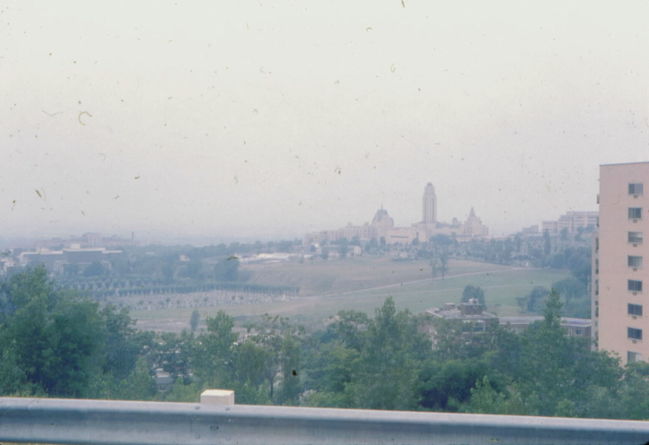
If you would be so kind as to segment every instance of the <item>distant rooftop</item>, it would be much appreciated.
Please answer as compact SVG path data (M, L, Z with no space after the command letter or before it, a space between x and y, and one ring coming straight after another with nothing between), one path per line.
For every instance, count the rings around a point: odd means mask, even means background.
M541 321L545 318L542 316L510 316L506 317L499 317L500 324L510 324L515 325L526 324L530 324L537 321ZM591 319L577 318L565 317L561 317L560 321L561 325L565 326L582 327L588 327L592 325Z
M643 164L649 164L649 161L640 161L636 162L630 162L614 163L600 164L600 166L619 166L624 165Z
M472 299L467 302L463 302L458 304L454 303L445 303L442 307L429 309L425 312L435 317L449 320L453 319L462 320L475 320L496 319L498 315L484 311L483 306L478 303L476 299Z

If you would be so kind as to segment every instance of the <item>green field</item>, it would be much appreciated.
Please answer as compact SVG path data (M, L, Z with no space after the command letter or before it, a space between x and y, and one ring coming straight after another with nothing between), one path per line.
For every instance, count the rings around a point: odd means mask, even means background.
M283 285L300 287L300 294L305 296L330 294L390 284L431 278L431 269L429 264L426 260L414 261L396 261L386 257L355 257L345 259L324 261L320 260L311 261L245 265L242 269L251 274L250 282L269 285ZM466 261L459 261L451 260L449 266L449 272L453 274L510 269L506 266Z
M393 297L399 308L420 312L443 303L459 301L464 285L481 286L485 291L488 309L501 315L513 315L519 313L515 297L527 294L533 287L539 285L548 287L554 282L569 276L569 272L561 270L515 268L506 266L465 261L450 261L447 278L431 278L430 268L426 262L397 262L384 258L355 258L342 260L320 261L312 263L278 263L246 267L252 273L251 281L257 283L300 286L302 296L286 301L205 307L198 309L203 318L222 310L241 320L257 317L265 313L283 315L308 325L318 325L342 309L352 309L371 313L389 296ZM187 328L192 309L162 309L150 311L133 311L133 317L137 319L139 328L177 331Z

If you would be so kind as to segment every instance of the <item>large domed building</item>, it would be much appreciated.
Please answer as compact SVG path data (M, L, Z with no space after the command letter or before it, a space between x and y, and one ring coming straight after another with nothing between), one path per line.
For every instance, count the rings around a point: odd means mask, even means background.
M305 245L320 244L324 242L338 241L343 239L365 241L377 240L387 244L409 244L416 240L420 242L425 242L437 235L444 235L452 237L460 242L476 238L483 238L488 236L488 229L476 215L472 207L465 222L461 223L457 218L453 218L451 223L445 223L438 220L437 209L437 197L433 184L429 182L424 189L422 205L422 220L409 226L398 227L394 225L394 220L383 207L377 210L371 222L358 226L350 224L340 229L309 233L304 238Z

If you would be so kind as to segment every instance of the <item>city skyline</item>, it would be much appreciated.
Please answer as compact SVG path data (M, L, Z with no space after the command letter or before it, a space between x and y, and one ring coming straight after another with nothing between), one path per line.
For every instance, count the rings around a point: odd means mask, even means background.
M461 221L458 217L454 217L449 221L441 221L437 216L436 210L438 201L433 184L429 182L425 185L422 197L422 208L421 219L417 219L406 226L395 225L395 221L383 205L377 210L371 222L366 222L356 226L350 222L344 227L317 231L305 234L302 242L306 245L318 245L324 242L335 242L345 239L349 241L356 239L360 241L368 241L373 240L390 245L395 244L409 245L414 242L425 242L438 235L448 236L460 240L487 238L489 233L489 229L476 214L472 206L467 217Z

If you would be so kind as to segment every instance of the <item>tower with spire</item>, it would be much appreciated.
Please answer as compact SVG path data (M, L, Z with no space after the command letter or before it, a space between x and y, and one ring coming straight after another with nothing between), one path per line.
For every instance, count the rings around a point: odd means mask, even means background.
M426 225L434 225L437 221L437 203L435 191L432 183L428 182L425 188L423 196L423 218L422 222Z

